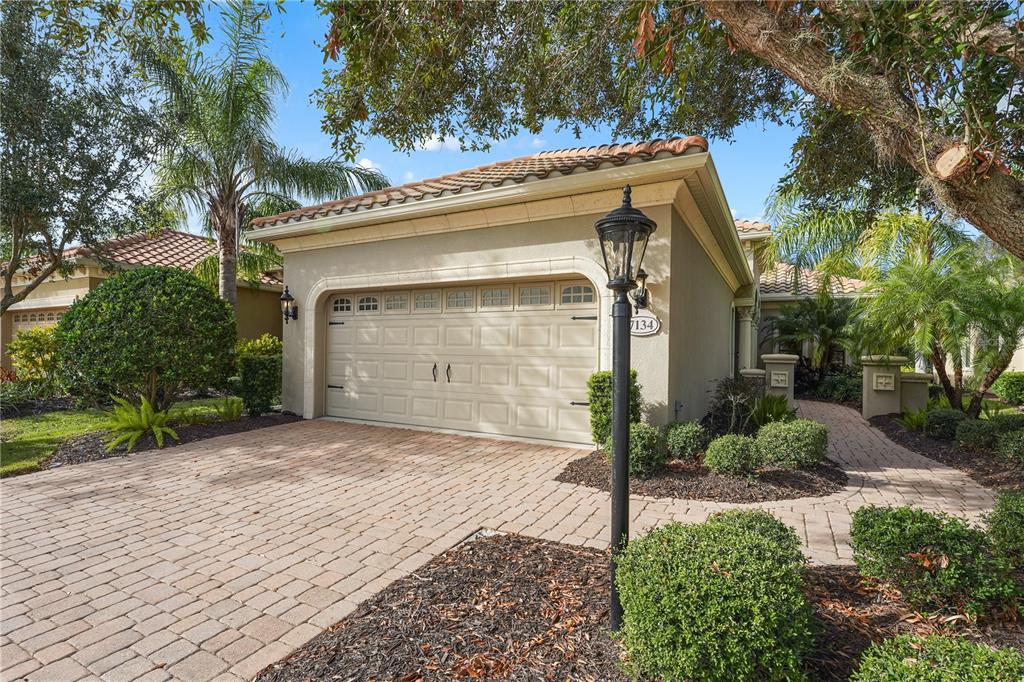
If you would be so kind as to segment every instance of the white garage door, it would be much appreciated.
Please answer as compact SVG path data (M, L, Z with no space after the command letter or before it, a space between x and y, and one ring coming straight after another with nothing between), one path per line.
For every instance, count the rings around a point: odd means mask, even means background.
M326 413L332 416L582 443L591 441L587 406L570 404L586 400L586 381L597 365L598 297L590 283L579 281L494 284L476 287L347 293L335 296L329 303Z

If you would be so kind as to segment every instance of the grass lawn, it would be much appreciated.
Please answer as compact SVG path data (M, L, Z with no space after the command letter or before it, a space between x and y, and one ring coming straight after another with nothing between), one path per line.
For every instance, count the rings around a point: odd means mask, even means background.
M60 411L22 417L0 419L0 477L36 470L39 462L47 457L64 441L94 431L100 430L107 419L106 412L96 409ZM214 405L219 399L207 399L178 403L171 407L172 421L217 414Z

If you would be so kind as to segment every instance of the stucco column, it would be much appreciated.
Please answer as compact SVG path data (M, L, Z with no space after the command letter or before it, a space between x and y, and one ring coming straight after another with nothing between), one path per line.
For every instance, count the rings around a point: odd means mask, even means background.
M865 356L860 359L863 367L862 414L865 419L879 415L901 413L901 394L900 367L909 360L902 356Z
M794 398L794 388L795 366L799 359L798 355L784 354L768 354L760 356L764 363L765 379L765 390L766 394L786 395L788 401L792 402Z
M932 378L930 373L899 373L901 410L913 412L919 412L927 408L928 398L928 387Z
M754 315L754 310L753 306L739 306L737 310L739 330L738 331L738 340L739 346L738 350L739 370L747 369L753 366L752 343L752 323Z

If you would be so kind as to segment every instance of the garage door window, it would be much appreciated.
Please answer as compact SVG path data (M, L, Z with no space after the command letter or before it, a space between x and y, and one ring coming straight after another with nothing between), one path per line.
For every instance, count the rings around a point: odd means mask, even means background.
M377 296L364 296L359 298L358 303L358 311L366 313L371 312L377 312L379 309L379 300Z
M441 307L441 301L439 292L420 292L415 294L414 301L415 310L419 312L432 311L439 311Z
M341 298L337 298L333 301L332 310L335 313L352 313L352 299L343 297Z
M446 306L449 311L472 311L475 307L475 292L472 288L465 290L456 290L448 291L446 297Z
M590 304L594 302L594 291L592 286L585 284L562 285L561 290L560 303L563 305L573 305Z
M481 289L481 299L480 304L481 308L492 309L511 309L512 304L511 289L507 287L497 287L495 288L485 288Z
M386 313L407 313L409 310L409 299L408 294L402 293L397 294L388 294L384 296L384 309Z
M544 285L542 286L524 286L519 289L518 305L522 307L538 307L542 306L547 307L551 305L551 290L550 286Z

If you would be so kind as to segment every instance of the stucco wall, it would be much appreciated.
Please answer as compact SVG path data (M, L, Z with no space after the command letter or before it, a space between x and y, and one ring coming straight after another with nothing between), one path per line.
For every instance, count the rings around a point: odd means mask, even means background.
M237 306L236 311L237 333L239 338L256 338L265 333L269 333L281 338L283 319L280 306L280 292L267 289L255 289L239 285L237 292Z
M670 401L666 407L667 415L679 419L697 419L704 415L713 392L715 381L732 375L734 363L734 333L733 292L706 256L682 218L674 213L671 225L672 236L671 265L672 274L671 289L673 316L671 325L672 351L669 357Z

